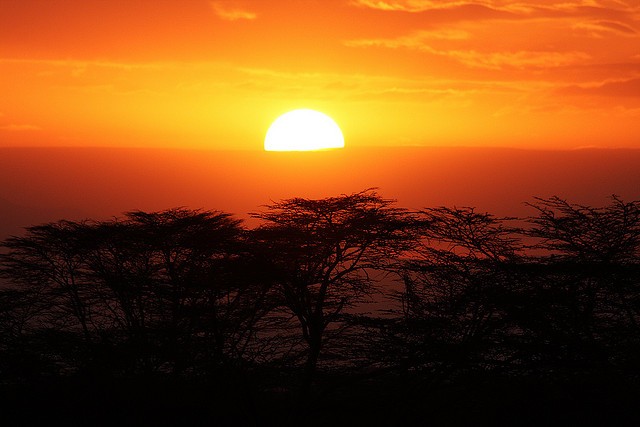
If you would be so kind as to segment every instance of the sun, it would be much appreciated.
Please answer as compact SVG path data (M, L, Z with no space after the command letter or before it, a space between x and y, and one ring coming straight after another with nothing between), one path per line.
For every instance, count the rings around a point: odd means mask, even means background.
M277 118L268 129L264 143L264 150L269 151L307 151L340 148L344 148L344 137L339 127L334 120L325 114L311 109L298 109L286 113Z

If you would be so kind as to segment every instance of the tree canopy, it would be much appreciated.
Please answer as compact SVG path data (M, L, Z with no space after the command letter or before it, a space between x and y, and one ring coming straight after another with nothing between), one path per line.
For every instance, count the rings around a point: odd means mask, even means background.
M371 190L320 199L293 198L271 203L252 215L259 223L251 229L228 213L180 208L154 212L133 211L109 220L61 221L27 227L23 235L4 240L0 268L0 389L9 407L21 408L18 397L45 385L59 391L37 401L63 406L76 399L90 406L98 383L116 401L122 383L145 388L145 402L161 412L152 390L160 386L170 398L161 405L182 405L182 392L214 421L234 411L250 426L263 419L310 423L325 411L335 415L344 410L374 422L419 425L426 415L437 421L465 423L464 413L518 412L523 398L535 405L550 405L575 420L615 406L628 416L640 391L640 201L625 202L614 196L606 207L582 206L557 197L533 199L530 218L500 218L473 208L432 207L410 212ZM552 400L561 393L578 393L581 404L575 410ZM535 422L547 423L542 413L530 415ZM369 416L356 411L362 404L371 408ZM370 302L385 306L370 311Z

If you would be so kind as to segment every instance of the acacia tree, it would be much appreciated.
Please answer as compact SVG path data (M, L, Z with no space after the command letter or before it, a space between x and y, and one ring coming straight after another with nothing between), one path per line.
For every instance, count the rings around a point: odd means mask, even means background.
M254 237L269 256L275 269L276 290L282 304L297 320L306 349L306 357L304 366L303 395L309 392L330 325L337 323L343 311L374 292L374 282L371 271L380 271L390 267L402 253L412 247L413 239L407 213L404 209L394 207L394 201L383 198L370 189L358 193L316 200L300 198L289 199L267 205L265 210L252 216L263 221L254 231Z
M550 255L581 262L637 264L640 257L640 201L625 202L613 195L610 205L603 207L592 207L571 203L558 197L545 198L536 198L534 202L527 205L537 210L537 215L528 219L531 226L527 234L540 239L537 247L548 251Z
M0 275L7 280L10 286L23 293L29 293L35 297L32 303L31 312L44 314L46 319L41 316L36 319L53 328L59 327L63 329L80 329L85 340L89 342L92 338L93 326L90 293L85 281L86 271L84 255L91 242L85 231L92 226L88 223L68 221L60 221L52 223L28 227L25 236L8 238L2 245L8 250L0 256Z
M181 209L172 210L148 213L139 211L127 213L124 217L98 223L92 229L94 243L84 255L92 281L97 285L102 309L107 320L103 337L108 340L111 349L120 351L119 358L127 361L128 369L149 369L170 359L175 371L178 337L177 321L181 314L181 298L186 297L186 286L176 281L177 269L188 268L202 273L202 260L190 256L194 246L201 245L204 259L219 246L215 239L203 244L208 238L218 237L219 229L234 228L235 224L231 220L225 225L226 215L209 212L200 212ZM180 268L171 268L178 263L185 266Z
M536 322L532 333L545 336L554 352L552 360L571 361L572 366L603 373L608 369L621 369L629 373L638 362L640 317L640 201L625 202L614 195L609 204L602 207L593 207L572 203L558 197L538 198L528 205L536 210L536 215L528 218L529 226L527 234L537 240L532 247L540 252L536 262L545 268L536 277L536 288L531 290L529 302L541 308L531 320Z
M8 249L0 260L0 275L7 280L13 295L20 295L20 304L15 303L7 313L1 313L2 326L18 332L55 334L58 339L48 341L48 351L56 352L64 336L70 339L69 347L88 351L79 362L91 364L92 369L114 369L135 372L161 369L175 373L208 371L233 364L246 357L256 332L255 324L268 310L263 302L269 285L251 274L252 257L245 243L245 231L238 220L223 212L172 209L159 212L129 212L124 217L102 222L79 222L63 221L29 228L23 237L9 238L3 245ZM72 359L64 356L52 358L72 363Z
M246 351L255 334L254 325L265 312L262 302L268 286L246 272L251 257L244 242L245 233L239 221L222 212L171 209L159 212L129 212L121 219L100 223L94 230L96 243L86 255L93 280L100 284L103 302L117 331L124 334L124 348L131 348L133 357L137 364L170 367L174 374L180 374L187 369L191 372L206 371L238 361L247 355Z
M520 262L522 245L514 230L505 225L506 218L497 218L490 214L477 212L472 208L454 208L441 207L424 209L417 213L421 242L416 248L413 257L405 262L404 275L405 290L399 296L403 304L402 321L396 325L392 338L396 352L390 359L408 369L424 372L427 378L436 381L447 377L457 371L472 369L480 365L491 366L493 358L504 359L506 350L502 341L505 328L505 300L517 282L514 266Z

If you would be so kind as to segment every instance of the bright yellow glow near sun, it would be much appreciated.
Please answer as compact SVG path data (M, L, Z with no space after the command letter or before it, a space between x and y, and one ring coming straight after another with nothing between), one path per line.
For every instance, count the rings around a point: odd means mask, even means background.
M306 151L339 148L344 148L344 138L340 129L333 119L318 111L307 109L299 109L283 114L274 121L268 130L265 138L264 147L266 151Z

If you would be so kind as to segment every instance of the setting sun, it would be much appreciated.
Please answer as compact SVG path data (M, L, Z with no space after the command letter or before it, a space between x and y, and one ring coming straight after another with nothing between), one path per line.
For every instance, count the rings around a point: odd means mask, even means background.
M264 147L266 151L307 151L338 148L344 148L344 138L338 125L327 115L317 111L308 109L298 109L284 114L277 118L268 129L265 139Z

